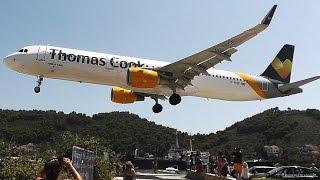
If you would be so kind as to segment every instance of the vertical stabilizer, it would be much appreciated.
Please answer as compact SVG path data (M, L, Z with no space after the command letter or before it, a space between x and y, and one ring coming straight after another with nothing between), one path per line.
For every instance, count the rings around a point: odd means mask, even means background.
M292 65L294 52L294 45L291 45L288 44L284 45L272 62L267 68L261 75L269 79L274 80L281 83L289 83L290 81Z

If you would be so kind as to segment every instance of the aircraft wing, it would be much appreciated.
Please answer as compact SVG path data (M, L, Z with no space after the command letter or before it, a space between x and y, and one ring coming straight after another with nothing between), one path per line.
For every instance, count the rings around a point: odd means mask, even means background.
M202 51L165 66L158 69L161 72L165 72L171 76L175 81L177 87L183 88L188 85L195 76L202 74L208 74L206 70L214 66L224 60L228 60L231 61L230 56L238 50L234 47L237 47L255 36L262 31L268 27L272 19L274 13L276 9L277 5L274 5L267 14L261 22L261 23L257 25L252 28L245 31L240 34L220 43Z
M316 80L320 79L320 76L317 76L310 78L299 81L292 83L284 84L278 87L280 91L284 92L289 90L294 89L306 84Z

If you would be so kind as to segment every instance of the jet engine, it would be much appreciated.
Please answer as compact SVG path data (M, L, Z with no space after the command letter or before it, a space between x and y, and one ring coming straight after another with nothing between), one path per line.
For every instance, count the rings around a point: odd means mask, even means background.
M130 86L138 88L154 88L158 86L160 82L160 76L158 72L151 70L144 69L133 67L134 68L129 68L127 74L127 84Z
M111 101L116 103L125 104L134 103L136 101L143 101L144 99L144 97L139 95L132 91L127 89L125 89L118 87L113 87L111 91Z

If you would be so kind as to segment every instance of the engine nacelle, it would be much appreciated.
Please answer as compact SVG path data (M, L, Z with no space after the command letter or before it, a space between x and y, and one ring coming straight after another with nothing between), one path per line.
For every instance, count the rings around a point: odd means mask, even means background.
M127 74L127 84L130 86L138 88L154 88L158 86L160 82L160 76L158 72L151 70L144 69L133 67L134 68L129 68Z
M137 95L136 93L130 90L121 88L119 87L113 87L111 91L111 101L116 103L125 104L134 103L136 101L143 101L145 97Z

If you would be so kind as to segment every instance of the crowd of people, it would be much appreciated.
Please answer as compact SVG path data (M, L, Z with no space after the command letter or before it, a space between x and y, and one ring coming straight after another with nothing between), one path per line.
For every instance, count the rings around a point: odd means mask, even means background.
M237 147L234 152L229 155L231 155L232 165L231 163L229 164L227 160L227 157L221 152L218 153L218 155L213 162L213 164L212 168L214 173L221 177L226 177L228 174L236 178L237 179L249 179L248 163L247 165L247 163L243 161L241 149Z
M201 155L200 151L198 151L194 154L192 151L189 158L190 160L189 162L190 170L196 170L198 172L202 172L204 171L204 167L202 163L201 156Z
M226 177L229 175L234 177L237 179L242 179L244 180L249 179L249 172L248 165L247 163L243 161L242 153L241 149L237 147L234 152L233 151L230 155L232 163L228 163L227 157L221 152L219 152L217 156L212 158L212 162L208 165L207 169L210 169L211 173L213 173L220 177ZM197 151L197 153L191 153L189 160L190 166L190 170L194 170L197 172L204 172L205 167L203 165L201 159L201 155L200 151Z

